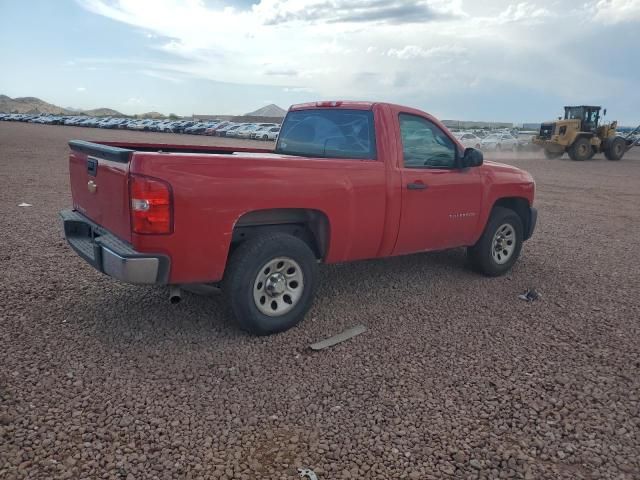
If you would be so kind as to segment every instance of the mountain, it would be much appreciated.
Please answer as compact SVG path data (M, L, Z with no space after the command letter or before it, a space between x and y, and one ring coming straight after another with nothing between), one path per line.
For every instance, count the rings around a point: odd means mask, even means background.
M34 97L23 97L11 98L5 95L0 95L0 112L13 113L13 112L22 113L39 113L62 114L67 114L70 112L63 108L43 101Z
M155 111L145 113L137 115L142 118L149 119L158 119L165 118L165 117L162 113Z
M23 113L36 114L38 113L71 115L81 113L93 116L124 116L121 113L111 109L102 108L82 111L63 108L49 103L35 97L21 97L11 98L5 95L0 95L0 112L7 113Z
M285 110L274 104L272 104L261 108L255 111L245 114L246 116L265 117L283 117L287 114L286 110Z
M107 108L99 108L95 109L87 110L80 111L86 115L99 117L104 116L114 116L116 117L123 116L123 114L115 110Z

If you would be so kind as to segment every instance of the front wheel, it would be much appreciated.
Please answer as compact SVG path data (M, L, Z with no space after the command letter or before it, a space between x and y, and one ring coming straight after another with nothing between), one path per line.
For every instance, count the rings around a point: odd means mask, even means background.
M509 271L520 255L523 241L523 224L518 214L512 210L501 207L494 207L492 213L481 237L475 245L467 249L467 254L472 267L476 270L488 276L499 276Z
M605 149L604 148L605 157L609 160L615 161L620 160L623 156L626 150L626 144L625 140L621 137L616 137L606 142Z
M317 265L314 253L305 242L294 236L282 233L274 233L259 236L242 243L233 253L229 261L223 282L223 289L228 298L233 312L241 327L249 332L259 335L267 335L283 331L293 327L302 320L312 304L317 281Z
M568 150L569 156L572 160L577 161L583 161L587 160L593 156L593 152L592 147L590 141L586 138L583 137L576 139L572 146Z

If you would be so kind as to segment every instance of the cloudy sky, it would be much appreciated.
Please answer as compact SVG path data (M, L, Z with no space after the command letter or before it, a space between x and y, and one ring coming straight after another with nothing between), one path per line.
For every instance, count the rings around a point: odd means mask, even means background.
M61 106L83 108L110 107L128 113L156 110L166 113L244 113L272 102L284 107L297 102L321 99L355 99L389 101L419 107L443 118L515 121L539 121L558 115L563 104L584 103L606 105L610 115L627 123L640 122L640 0L535 0L519 2L496 0L171 0L0 0L0 60L4 73L0 78L0 92L12 96L36 96Z

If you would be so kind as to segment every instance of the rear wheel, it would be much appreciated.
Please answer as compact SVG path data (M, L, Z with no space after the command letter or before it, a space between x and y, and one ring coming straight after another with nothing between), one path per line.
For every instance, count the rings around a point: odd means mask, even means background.
M287 330L300 322L311 306L317 281L317 265L315 255L305 242L294 236L282 233L260 235L243 243L234 252L229 261L223 282L223 289L228 298L233 312L241 327L249 332L260 335L267 335Z
M586 138L582 137L577 139L576 139L572 146L568 149L569 156L572 160L577 161L583 161L591 158L592 154L592 147L590 141Z
M544 152L545 157L548 159L554 159L559 158L565 153L563 152L558 152L552 151L545 149Z
M604 150L605 156L608 160L616 161L621 159L625 152L626 148L626 144L625 140L621 137L615 137L607 142Z
M492 213L481 237L475 245L467 249L467 255L473 268L487 276L499 276L509 271L520 255L523 239L523 225L519 215L512 210L502 207L494 207Z

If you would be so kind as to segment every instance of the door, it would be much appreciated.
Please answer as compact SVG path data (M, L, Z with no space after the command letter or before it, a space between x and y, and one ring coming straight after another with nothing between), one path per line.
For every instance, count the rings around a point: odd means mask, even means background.
M403 254L431 250L435 250L468 245L473 241L479 216L482 192L481 181L477 168L457 168L458 147L442 129L426 118L410 114L401 113L399 117L403 156L401 169L402 185L402 209L399 232L394 254Z

